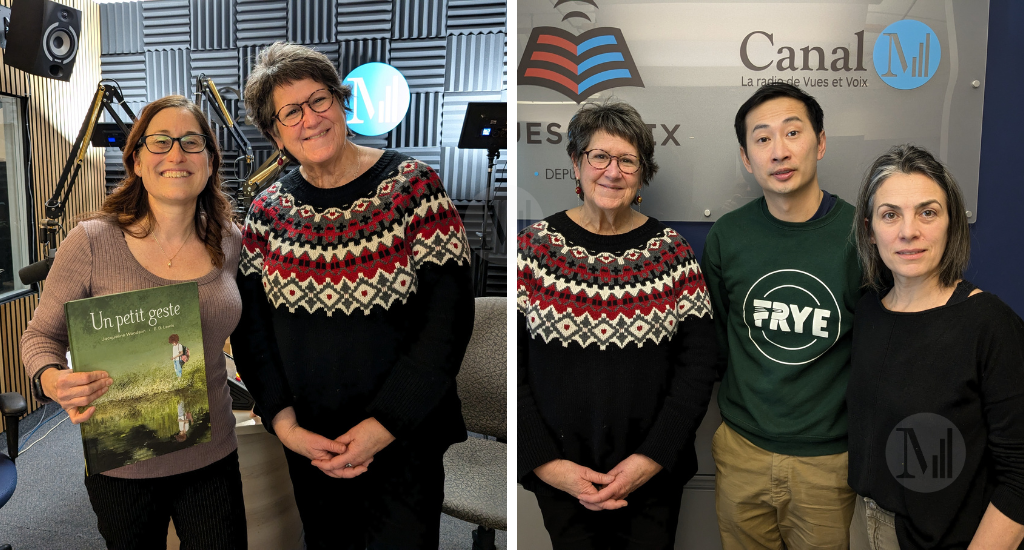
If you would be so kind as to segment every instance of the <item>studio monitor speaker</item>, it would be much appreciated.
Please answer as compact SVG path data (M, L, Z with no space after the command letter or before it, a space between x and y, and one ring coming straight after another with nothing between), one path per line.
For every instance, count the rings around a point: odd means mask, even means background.
M4 57L5 64L35 75L66 81L70 79L79 48L81 29L81 11L49 0L14 0L11 10L11 21Z

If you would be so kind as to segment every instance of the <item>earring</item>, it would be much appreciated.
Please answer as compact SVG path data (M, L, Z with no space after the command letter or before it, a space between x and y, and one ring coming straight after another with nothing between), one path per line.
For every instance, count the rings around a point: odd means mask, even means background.
M641 195L638 194L635 198L633 202L635 204L639 205L641 204L643 200Z
M583 189L582 191L580 180L576 180L576 183L575 192L580 199L582 199L583 195Z

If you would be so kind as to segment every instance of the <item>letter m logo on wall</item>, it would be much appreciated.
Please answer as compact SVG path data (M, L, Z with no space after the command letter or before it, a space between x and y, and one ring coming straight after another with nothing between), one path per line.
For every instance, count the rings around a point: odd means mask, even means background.
M527 43L518 71L518 84L545 87L554 90L579 103L596 93L608 89L627 86L645 87L620 30L616 28L596 28L577 35L555 27L536 27Z

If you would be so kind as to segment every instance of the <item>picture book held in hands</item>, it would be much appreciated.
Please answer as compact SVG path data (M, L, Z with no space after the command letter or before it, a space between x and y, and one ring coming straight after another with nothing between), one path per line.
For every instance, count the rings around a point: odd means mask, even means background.
M67 302L65 309L72 368L77 372L106 371L113 381L107 392L91 404L97 408L92 417L81 425L87 475L91 475L173 452L211 440L210 415L197 283L190 282Z

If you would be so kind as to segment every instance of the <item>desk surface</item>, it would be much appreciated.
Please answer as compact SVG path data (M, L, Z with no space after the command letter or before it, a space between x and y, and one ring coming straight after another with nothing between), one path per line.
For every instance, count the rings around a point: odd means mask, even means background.
M286 550L302 548L302 525L295 505L293 491L281 442L273 435L268 433L258 417L253 417L250 411L235 410L236 432L238 440L239 463L243 487L243 497L245 502L249 549ZM169 531L168 550L177 550L180 544L172 523Z
M245 410L232 410L236 420L235 427L236 435L240 436L255 433L266 433L260 417L253 415L251 411Z

